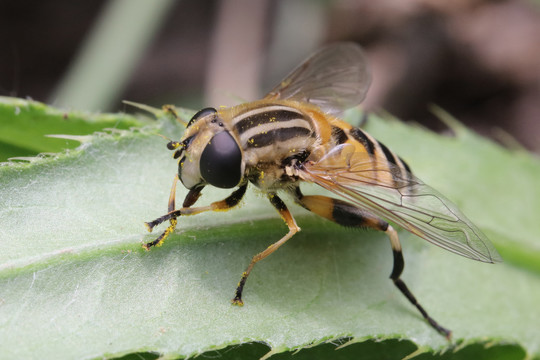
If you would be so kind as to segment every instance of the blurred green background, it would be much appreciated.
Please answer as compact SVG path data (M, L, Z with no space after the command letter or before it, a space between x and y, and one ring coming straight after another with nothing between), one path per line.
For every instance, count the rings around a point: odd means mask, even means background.
M477 131L506 144L520 144L532 151L540 152L540 15L538 3L531 0L467 0L451 1L429 0L343 0L325 1L295 0L226 0L222 1L120 0L81 2L54 0L43 2L23 0L2 0L0 15L0 95L30 98L66 109L98 111L133 111L120 102L124 99L159 106L166 103L192 108L227 105L258 98L309 53L325 43L343 40L359 42L367 49L374 80L364 106L369 110L385 109L403 120L413 120L439 131L446 129L428 110L429 103L437 104Z

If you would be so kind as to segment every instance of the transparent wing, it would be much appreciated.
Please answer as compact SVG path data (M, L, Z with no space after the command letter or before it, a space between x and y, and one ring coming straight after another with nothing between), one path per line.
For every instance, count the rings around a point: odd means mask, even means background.
M360 103L364 99L371 82L371 78L364 52L358 44L345 42L333 44L323 48L308 58L294 70L278 85L268 93L265 99L292 99L317 105L329 114L337 114Z
M463 256L479 261L492 263L502 261L497 251L484 234L449 200L432 188L425 184L408 172L390 164L378 162L367 155L354 152L354 146L344 145L337 147L316 162L307 163L299 169L298 176L304 180L315 183L382 218L392 221L413 233L438 246Z

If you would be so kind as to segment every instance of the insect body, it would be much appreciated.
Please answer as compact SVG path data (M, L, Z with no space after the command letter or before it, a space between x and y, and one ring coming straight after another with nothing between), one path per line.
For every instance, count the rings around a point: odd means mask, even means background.
M262 100L222 109L206 108L195 114L188 124L181 142L170 141L168 147L179 161L178 173L172 186L168 214L146 224L150 231L161 222L170 221L168 228L155 240L144 245L147 250L153 246L160 246L177 225L177 218L207 211L228 210L239 203L246 191L249 182L263 190L290 229L287 234L259 254L255 255L242 275L232 302L241 306L244 285L255 264L275 251L301 229L277 193L287 193L300 205L318 215L344 226L369 228L385 232L389 237L394 259L393 269L389 277L434 329L449 338L451 332L437 323L418 302L400 277L405 265L398 235L388 220L437 245L463 256L489 263L500 261L500 257L490 241L448 200L412 175L409 166L399 157L367 133L344 122L337 117L340 112L361 102L371 82L362 50L356 44L340 43L325 48L306 60ZM200 207L193 207L205 185L235 189L226 199ZM340 198L317 195L304 195L299 188L302 182L314 183L335 194ZM180 210L175 208L176 180L181 181L189 191Z

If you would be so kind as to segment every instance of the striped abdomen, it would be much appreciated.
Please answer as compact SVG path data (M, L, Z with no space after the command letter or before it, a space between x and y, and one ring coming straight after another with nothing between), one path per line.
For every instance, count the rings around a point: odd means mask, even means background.
M391 151L383 144L361 129L352 127L340 121L331 125L331 141L333 146L347 143L355 146L356 152L364 154L360 159L369 159L372 164L373 169L383 170L373 174L376 179L383 182L388 181L396 186L404 185L409 181L411 170L405 161ZM390 170L391 176L388 176L389 172L386 170Z
M316 141L316 134L311 119L301 111L293 107L280 104L259 104L258 106L245 108L233 116L231 120L232 130L237 136L241 147L243 147L246 163L253 165L259 162L274 162L302 152Z

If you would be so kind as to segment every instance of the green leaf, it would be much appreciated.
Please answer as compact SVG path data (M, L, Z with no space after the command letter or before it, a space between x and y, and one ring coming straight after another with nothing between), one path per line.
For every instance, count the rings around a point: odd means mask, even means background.
M10 157L21 156L34 156L40 153L59 152L66 148L74 148L79 145L78 141L61 138L47 137L47 135L85 135L108 128L121 129L128 129L135 126L142 126L142 122L134 118L120 114L107 114L99 115L55 109L38 102L5 97L0 97L0 162L5 161Z
M506 150L457 126L455 137L445 137L394 120L371 117L366 129L409 162L416 175L454 201L490 237L506 262L492 266L456 256L401 230L400 234L406 263L403 279L432 316L454 332L451 344L433 330L389 281L393 255L386 235L345 229L290 205L303 230L273 255L256 265L245 287L245 307L233 307L229 302L242 272L252 256L286 234L286 227L268 202L252 187L242 207L228 212L208 213L180 219L178 230L159 248L146 252L139 246L157 235L145 233L143 223L166 213L168 194L177 165L159 134L177 139L183 127L166 118L137 130L102 131L87 138L80 147L54 156L0 167L0 358L105 358L131 354L135 358L184 357L203 353L228 358L248 358L275 354L276 360L289 355L288 351L301 349L296 358L401 358L414 353L419 359L456 357L477 359L540 358L540 245L538 241L540 205L540 161L525 152ZM3 101L2 122L16 122L21 100ZM41 105L32 111L32 118L51 116L51 122L59 121L63 113ZM226 197L227 191L208 188L199 203L204 204ZM95 119L114 119L116 115L91 115ZM178 189L179 202L187 191ZM310 186L306 193L318 191ZM137 120L121 116L128 122Z

